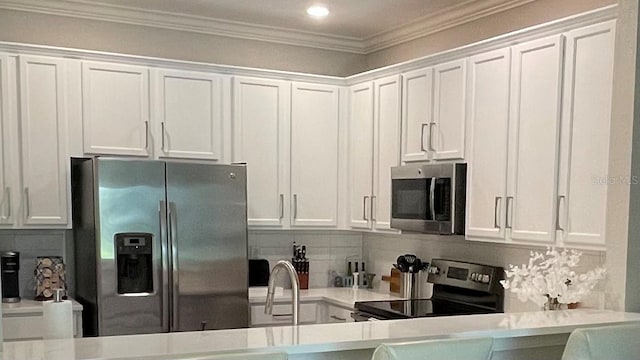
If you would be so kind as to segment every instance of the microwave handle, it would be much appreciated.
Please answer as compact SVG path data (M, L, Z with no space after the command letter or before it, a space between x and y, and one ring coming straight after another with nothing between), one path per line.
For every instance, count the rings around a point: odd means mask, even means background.
M435 192L436 178L432 176L431 180L429 194L429 204L431 216L432 220L436 220L435 207Z

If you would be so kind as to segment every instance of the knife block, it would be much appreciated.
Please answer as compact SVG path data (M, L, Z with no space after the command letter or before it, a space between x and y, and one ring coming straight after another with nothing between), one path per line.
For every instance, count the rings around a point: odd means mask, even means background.
M386 281L389 282L389 291L396 294L400 295L401 291L401 273L398 269L392 268L390 274L390 276L383 275L382 277L382 281Z
M308 289L309 287L309 273L297 273L299 280L300 285L300 289Z

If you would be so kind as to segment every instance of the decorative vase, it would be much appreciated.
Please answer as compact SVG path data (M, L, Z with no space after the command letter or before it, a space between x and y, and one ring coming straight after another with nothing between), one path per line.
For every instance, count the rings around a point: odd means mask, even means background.
M551 297L547 295L546 294L547 300L544 305L544 310L547 311L554 310L558 310L562 309L562 304L559 302L557 297Z

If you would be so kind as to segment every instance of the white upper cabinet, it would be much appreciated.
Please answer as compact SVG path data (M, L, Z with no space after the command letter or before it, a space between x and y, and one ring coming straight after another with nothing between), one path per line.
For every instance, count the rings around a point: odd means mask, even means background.
M403 161L425 161L430 159L430 155L434 150L430 133L433 116L433 68L428 68L409 72L402 75L402 148L401 152Z
M292 86L291 115L291 222L291 226L336 226L338 217L338 192L339 136L339 87L333 86L294 82Z
M15 217L14 204L12 204L12 192L17 190L15 184L16 177L12 165L14 140L16 132L12 128L13 122L10 116L10 105L9 70L9 60L6 55L0 54L0 225L10 225L14 223Z
M149 94L149 71L147 67L86 61L82 65L82 96L84 152L88 154L98 154L150 156ZM175 107L185 106L181 104Z
M465 138L466 74L466 62L464 58L439 65L434 67L434 92L433 119L430 125L429 136L430 145L433 151L433 158L437 160L464 159Z
M196 72L173 70L157 70L152 73L152 86L154 93L152 100L152 113L153 119L155 152L158 157L215 160L220 160L222 143L222 101L221 80L219 76Z
M511 62L510 49L506 48L471 57L468 61L469 75L469 104L468 109L469 153L467 190L466 233L468 237L499 240L504 239L506 222L507 160L509 116L510 72Z
M371 199L372 209L370 216L374 224L374 228L378 230L390 230L391 210L391 167L400 165L400 141L401 135L400 131L401 119L401 94L402 86L400 77L396 75L374 81L375 100L374 117L374 133L373 152L374 156L373 167L373 194Z
M512 47L512 74L510 120L510 134L507 196L506 200L507 220L506 227L511 229L511 238L515 241L535 242L553 244L555 240L557 177L559 150L560 100L561 91L562 49L561 35L528 42Z
M612 88L615 20L568 32L566 36L566 57L564 78L561 155L558 197L559 214L558 227L565 244L572 246L579 245L604 245L608 177L608 169ZM629 179L614 179L628 184Z
M273 226L280 227L287 224L289 209L286 205L290 198L289 194L290 104L290 83L283 81L237 77L233 78L233 109L234 139L233 162L247 162L247 190L248 222L249 226Z
M355 85L350 88L349 138L349 158L348 162L349 176L349 224L352 228L371 229L371 199L373 188L374 110L374 93L373 82L367 82L362 84Z
M64 78L64 60L52 58L31 56L20 56L18 82L20 91L19 98L21 141L22 190L20 196L21 197L22 225L66 225L68 217L67 173L68 161L66 146L66 105Z
M351 110L349 116L350 127L349 134L349 190L350 226L353 228L383 230L390 230L391 186L390 168L400 164L401 91L402 87L401 78L397 75L372 81L350 87Z

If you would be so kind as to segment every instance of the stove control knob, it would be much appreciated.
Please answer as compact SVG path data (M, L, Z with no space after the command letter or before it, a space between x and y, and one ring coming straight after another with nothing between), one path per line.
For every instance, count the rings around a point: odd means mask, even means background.
M436 275L440 274L440 269L436 266L431 266L429 270L430 273Z
M490 276L487 274L486 274L482 275L482 277L481 282L485 284L488 284L490 281Z
M471 276L471 280L473 281L477 281L477 276L478 274L476 273L472 273Z

